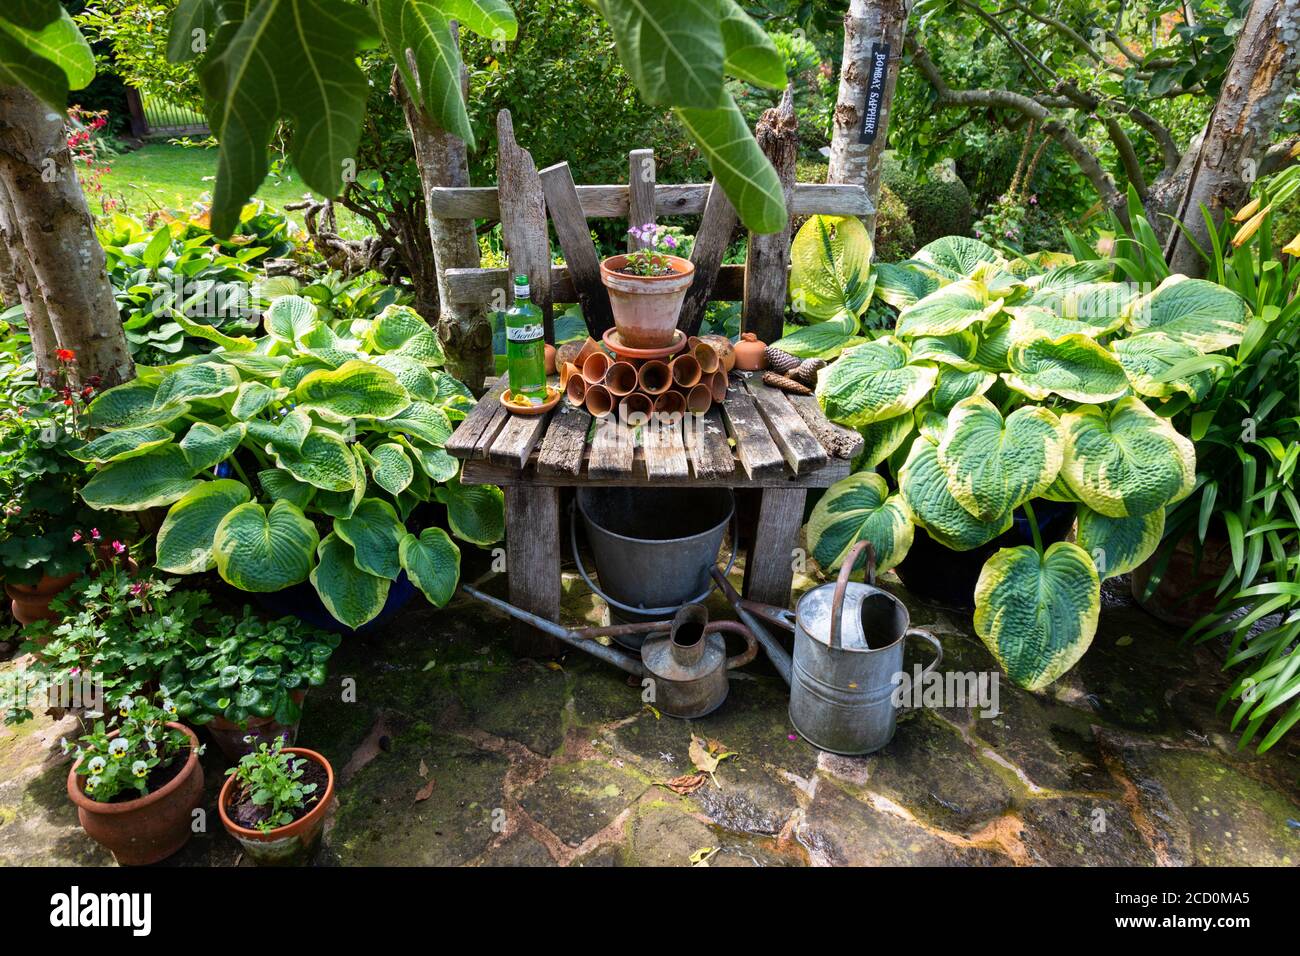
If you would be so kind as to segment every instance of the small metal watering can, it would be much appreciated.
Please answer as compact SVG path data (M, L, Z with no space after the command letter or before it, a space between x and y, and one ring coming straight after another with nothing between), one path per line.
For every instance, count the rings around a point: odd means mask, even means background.
M742 599L716 568L713 575L743 621L748 625L791 690L789 716L799 734L819 749L843 755L866 755L888 744L895 731L898 708L892 698L903 668L904 643L908 637L929 641L937 655L921 675L929 674L942 661L942 645L931 633L911 627L907 609L897 598L875 585L875 554L868 541L857 543L845 560L835 584L821 585L801 597L794 612ZM758 618L794 631L794 656L789 655ZM852 570L864 548L868 551L866 584L848 581Z
M654 706L663 713L680 718L704 717L723 704L729 689L728 671L751 662L758 652L755 637L743 624L727 621L709 623L707 610L702 604L687 604L677 611L671 622L659 621L570 630L464 584L461 589L470 596L629 673L654 682ZM626 638L645 635L638 657L618 648L597 643L594 637ZM728 657L723 632L735 633L744 639L747 647L740 654Z

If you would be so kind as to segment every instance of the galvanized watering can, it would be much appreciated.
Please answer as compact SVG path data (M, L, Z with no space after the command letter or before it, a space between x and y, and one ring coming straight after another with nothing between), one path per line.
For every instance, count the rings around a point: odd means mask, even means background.
M866 755L888 744L895 731L898 708L892 698L902 669L905 639L917 637L930 643L937 654L921 675L929 674L942 661L942 645L931 633L911 627L907 609L897 598L875 585L875 556L869 542L859 542L847 555L835 584L821 585L801 597L794 612L742 599L716 568L713 575L743 621L748 625L791 690L789 716L799 734L819 749L843 755ZM794 631L793 657L787 653L759 618ZM848 581L853 568L864 549L868 551L866 584Z
M659 621L570 630L464 584L464 593L629 673L654 682L654 707L671 716L685 718L703 717L721 706L729 690L728 672L752 661L758 651L754 635L741 623L726 621L709 623L707 610L702 604L687 604L677 611L671 622ZM618 648L597 643L594 637L625 638L633 636L645 636L637 657ZM747 647L740 654L728 657L723 632L735 633L744 639Z

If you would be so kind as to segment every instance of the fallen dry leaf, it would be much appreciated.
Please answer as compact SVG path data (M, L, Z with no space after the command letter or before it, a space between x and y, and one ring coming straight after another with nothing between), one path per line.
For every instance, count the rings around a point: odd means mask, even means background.
M709 867L708 860L718 852L720 848L714 847L703 847L691 854L689 858L690 862L693 867Z
M706 774L701 772L692 774L685 774L664 782L660 782L656 785L664 787L680 795L685 795L695 792L706 782Z
M692 734L691 743L688 749L688 755L697 770L708 774L717 788L722 789L714 774L721 761L737 755L733 752L727 751L724 745L715 740L706 741Z
M436 780L431 778L417 793L413 802L421 802L429 799L436 785Z
M418 770L419 776L423 779L428 778L428 769L425 761L421 759Z
M389 733L385 720L385 714L381 712L367 736L356 748L338 775L340 784L345 784L359 771L382 752Z

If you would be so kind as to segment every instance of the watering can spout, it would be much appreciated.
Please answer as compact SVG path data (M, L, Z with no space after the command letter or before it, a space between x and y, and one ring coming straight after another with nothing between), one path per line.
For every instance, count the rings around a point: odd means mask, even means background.
M791 656L763 623L765 618L771 623L778 623L788 627L789 623L767 619L767 610L742 599L719 569L715 567L711 572L715 581L741 620L751 631L771 662L787 685L791 684L792 660Z

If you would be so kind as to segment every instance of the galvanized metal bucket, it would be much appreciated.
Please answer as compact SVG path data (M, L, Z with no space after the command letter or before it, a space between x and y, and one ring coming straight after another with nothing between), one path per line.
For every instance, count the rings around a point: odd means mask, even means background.
M715 567L727 527L733 523L735 512L734 494L726 488L668 489L609 487L581 487L576 491L575 514L571 518L571 541L578 570L590 589L610 605L612 616L621 621L634 622L670 618L685 604L703 602L713 588L709 573ZM576 526L580 516L593 556L600 585L591 579L578 551ZM729 573L735 559L735 533L733 527L731 555L726 568ZM633 639L621 638L621 642L631 644Z
M893 698L903 666L904 644L910 637L924 640L933 647L936 657L922 672L928 675L942 660L942 644L929 632L911 627L907 607L895 597L875 585L874 553L866 541L857 544L846 558L836 582L813 589L800 598L795 611L740 600L732 591L729 596L791 688L789 716L799 734L822 750L845 755L869 754L888 744L894 735L899 708ZM753 619L755 614L795 631L793 659ZM849 577L863 549L868 551L866 583L849 582Z

